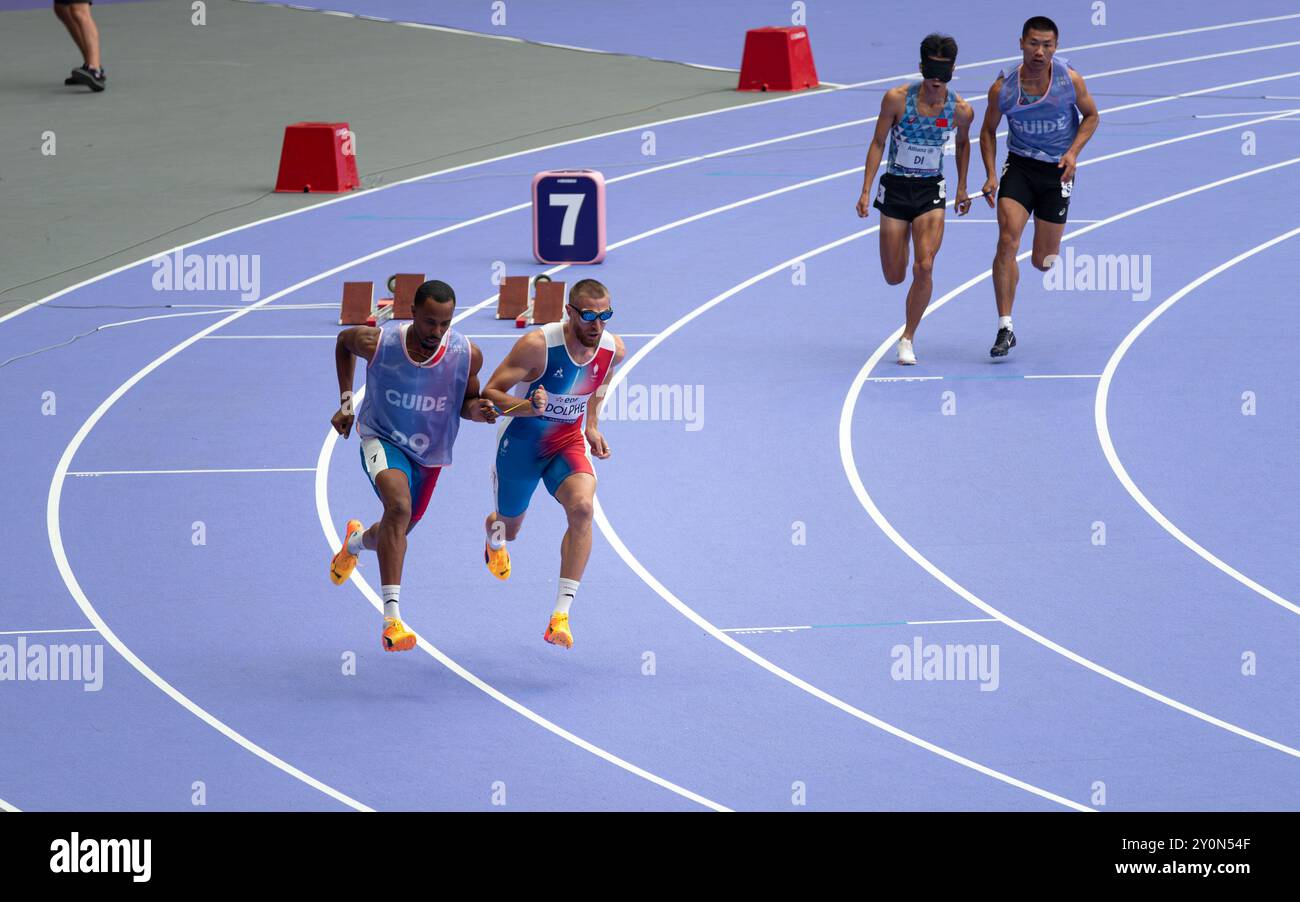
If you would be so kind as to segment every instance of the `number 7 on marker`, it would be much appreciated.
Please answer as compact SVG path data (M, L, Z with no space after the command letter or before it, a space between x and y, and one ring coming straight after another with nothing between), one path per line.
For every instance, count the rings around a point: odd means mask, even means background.
M565 246L570 246L574 244L574 240L578 214L585 198L584 194L557 194L549 195L549 207L562 206L566 207L561 229L560 245Z

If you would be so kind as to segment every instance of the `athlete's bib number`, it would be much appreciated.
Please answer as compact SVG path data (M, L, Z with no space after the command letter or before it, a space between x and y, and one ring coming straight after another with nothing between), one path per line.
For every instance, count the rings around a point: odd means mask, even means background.
M943 151L943 145L921 145L902 140L898 146L895 159L895 164L904 169L918 171L934 171L940 169L942 165L941 159Z
M546 407L541 416L547 420L563 422L575 422L584 415L588 395L567 395L549 392Z

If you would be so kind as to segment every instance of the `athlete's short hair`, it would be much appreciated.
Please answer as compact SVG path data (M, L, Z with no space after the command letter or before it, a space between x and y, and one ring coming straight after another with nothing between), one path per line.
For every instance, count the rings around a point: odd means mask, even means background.
M1049 31L1053 33L1055 39L1059 39L1059 31L1054 21L1044 16L1034 16L1026 20L1022 29L1022 39L1027 37L1028 33L1032 30L1045 32Z
M576 302L582 297L597 299L609 296L609 290L598 280L588 278L580 280L572 286L569 293L568 302L576 306Z
M413 301L413 307L419 306L423 300L430 299L440 302L450 301L454 304L456 300L454 292L450 285L440 280L430 280L423 283L416 291Z
M931 57L937 57L952 60L956 59L958 51L957 41L950 36L935 32L926 36L920 44L920 51L921 59L927 59Z

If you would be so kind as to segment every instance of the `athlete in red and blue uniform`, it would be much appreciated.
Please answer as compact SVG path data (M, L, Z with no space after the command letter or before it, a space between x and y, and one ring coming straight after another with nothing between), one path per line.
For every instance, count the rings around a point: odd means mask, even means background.
M519 340L490 378L482 394L502 412L493 469L494 511L486 518L485 561L490 572L502 581L510 577L511 564L506 542L516 538L539 480L564 508L569 524L561 545L561 564L556 603L544 636L545 641L571 649L573 642L568 615L591 551L592 520L596 478L590 455L603 459L610 457L610 448L598 428L598 416L606 385L625 353L622 341L604 326L614 313L607 288L595 279L583 279L570 288L565 322L544 325ZM528 385L523 399L509 393L518 384Z

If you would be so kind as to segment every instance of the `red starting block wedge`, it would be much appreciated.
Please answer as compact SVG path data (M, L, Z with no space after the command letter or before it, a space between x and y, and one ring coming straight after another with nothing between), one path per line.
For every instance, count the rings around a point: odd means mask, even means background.
M526 311L529 305L528 296L529 280L528 276L506 276L501 284L496 315L496 319L514 319Z
M393 292L393 319L399 319L408 320L413 318L413 304L415 293L425 281L425 274L396 274L390 280Z
M286 126L275 192L316 192L339 193L360 187L354 147L354 137L347 123L302 122Z
M373 282L345 282L343 288L343 294L338 325L352 326L367 324L372 312L373 300Z
M815 87L819 84L806 27L765 27L747 31L743 54L738 91L794 91Z
M393 307L394 303L392 298L387 298L379 301L374 311L367 321L367 325L374 327L380 326L384 323L393 319Z

